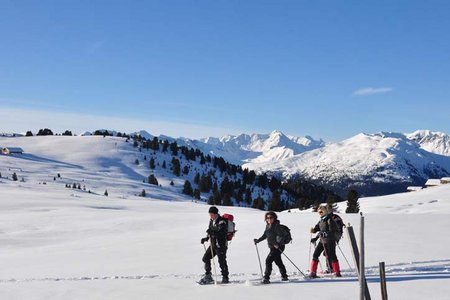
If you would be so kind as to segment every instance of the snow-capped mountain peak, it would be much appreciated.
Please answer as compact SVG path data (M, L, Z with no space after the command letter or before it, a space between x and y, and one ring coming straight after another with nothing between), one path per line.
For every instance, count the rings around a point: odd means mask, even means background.
M286 158L269 162L255 160L244 164L244 167L261 171L269 171L282 174L286 176L300 176L306 179L339 191L344 194L347 189L355 185L361 190L368 194L377 194L397 192L405 190L407 185L421 185L429 178L437 178L450 175L450 158L427 151L413 140L409 139L402 133L388 132L380 132L373 134L361 133L338 143L329 144L323 147Z
M301 137L289 136L278 130L275 130L268 134L241 134L237 136L228 135L218 138L206 138L195 142L195 146L206 152L221 156L230 161L241 164L244 162L255 162L259 163L275 161L282 159L288 158L301 153L318 148L322 147L326 144L321 140L316 140L309 136Z
M433 132L429 130L418 130L414 132L406 135L407 138L415 142L420 145L420 147L430 152L446 156L450 156L450 136L445 133L439 132Z

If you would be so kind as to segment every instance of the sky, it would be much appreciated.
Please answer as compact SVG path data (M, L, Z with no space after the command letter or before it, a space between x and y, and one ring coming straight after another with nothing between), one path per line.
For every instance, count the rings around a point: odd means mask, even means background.
M267 133L276 129L291 135L309 135L329 141L338 141L362 132L371 133L382 131L408 132L423 129L450 133L450 17L450 1L416 1L412 0L380 1L302 1L176 0L154 1L26 1L0 0L0 132L23 132L48 127L59 133L67 129L77 133L103 128L131 132L143 129L155 134L194 138L245 133Z

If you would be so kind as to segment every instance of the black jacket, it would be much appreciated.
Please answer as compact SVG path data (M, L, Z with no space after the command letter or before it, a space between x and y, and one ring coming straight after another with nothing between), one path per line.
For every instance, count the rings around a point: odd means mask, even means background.
M284 232L278 220L277 220L272 223L272 225L267 224L266 227L265 231L261 237L257 240L258 243L266 239L268 244L269 248L274 248L275 244L276 245L280 247L284 245L281 244L281 239L283 235L284 237Z
M207 229L208 238L211 238L211 245L218 248L226 248L227 246L227 239L228 227L227 220L226 220L219 215L217 219L213 221L214 220L210 220L208 230Z
M336 242L336 241L335 237L337 232L339 231L338 226L334 220L333 222L332 215L334 214L329 214L324 217L316 224L314 228L313 233L319 232L319 235L323 243L324 242Z

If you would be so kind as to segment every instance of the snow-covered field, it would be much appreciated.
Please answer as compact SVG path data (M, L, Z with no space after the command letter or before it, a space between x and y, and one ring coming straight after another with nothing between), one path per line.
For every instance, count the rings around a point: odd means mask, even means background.
M162 188L146 186L148 198L134 196L144 186L140 181L146 175L140 167L133 164L135 153L118 139L91 137L50 139L0 139L0 146L21 146L27 153L23 156L0 156L0 282L0 299L231 299L295 298L310 299L358 299L358 283L354 273L338 250L344 277L340 279L305 281L288 261L284 260L292 279L291 283L280 283L279 274L273 274L273 284L266 286L252 285L260 277L256 251L251 239L261 236L264 228L263 212L247 208L219 207L221 213L227 212L235 215L238 233L229 247L228 257L231 285L199 286L195 284L203 272L201 259L204 250L200 242L208 223L207 206L182 196L164 182ZM366 261L369 286L373 299L380 299L377 263L384 260L387 266L389 299L448 299L450 291L450 238L448 233L450 210L450 184L414 193L362 199L361 206L366 218ZM303 270L308 270L310 228L319 218L311 212L282 212L279 219L292 229L293 243L288 245L285 253ZM97 193L65 188L65 184L78 180ZM357 234L359 216L342 214L345 222L353 224ZM347 237L340 242L342 250L353 267ZM26 182L10 181L12 172L16 172ZM263 259L267 253L267 247L262 243L258 246ZM102 196L105 188L111 193L108 197ZM53 180L58 171L62 178Z

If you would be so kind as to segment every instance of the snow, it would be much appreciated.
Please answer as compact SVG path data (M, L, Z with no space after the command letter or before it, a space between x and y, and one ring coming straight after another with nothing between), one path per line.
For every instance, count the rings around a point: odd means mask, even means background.
M320 180L326 183L342 182L348 179L358 183L370 182L375 183L390 183L394 182L409 183L415 183L418 178L429 178L430 174L448 174L450 170L450 157L436 154L424 150L417 144L398 133L389 133L384 132L376 134L360 134L338 143L331 144L284 159L268 163L247 163L242 166L260 171L269 171L281 173L288 177L299 173L305 178L311 180Z
M238 232L229 247L228 258L232 284L225 286L199 286L195 284L203 272L201 259L204 250L200 243L208 223L208 206L181 195L162 178L162 187L152 187L140 181L147 175L143 166L134 164L135 158L141 154L123 139L110 137L61 137L0 138L0 145L17 145L27 150L25 155L0 156L0 262L0 299L193 299L237 299L290 298L295 294L305 299L358 299L358 281L338 249L338 254L344 274L343 279L303 280L294 267L284 258L292 283L282 283L276 271L272 277L273 284L266 286L254 286L259 277L259 267L252 239L261 235L264 229L264 212L247 208L231 207L219 207L220 212L234 214ZM388 290L390 299L448 299L450 273L449 236L446 232L450 210L450 184L410 193L360 199L360 204L366 220L366 270L372 299L380 299L377 263L384 260L387 266ZM318 216L310 212L291 213L281 212L280 221L292 229L293 243L288 245L285 253L304 271L308 268L310 229L318 220ZM82 190L65 188L65 183L80 182L97 193L88 193ZM340 213L345 222L353 224L358 235L359 216ZM339 245L353 267L352 257L349 250L348 240L345 236ZM266 245L262 242L258 246L263 261L268 252ZM16 172L26 182L10 181L12 172ZM149 197L145 198L135 196L145 186ZM108 197L102 196L105 188L110 192ZM53 179L59 171L61 178Z
M384 213L407 214L435 214L439 215L444 214L450 214L450 184L440 185L442 186L429 187L419 191L394 194L385 196L361 198L360 203L361 210L370 213Z
M440 132L433 132L429 130L419 130L409 134L406 134L407 138L416 142L424 149L430 152L446 156L450 156L450 138L447 134Z
M223 157L227 160L236 164L241 164L244 162L263 163L276 161L288 158L307 151L322 147L326 144L321 140L316 140L309 136L302 137L288 136L278 130L274 130L269 134L242 134L238 136L229 135L218 138L208 138L197 141L188 141L204 152L215 154L214 155Z

